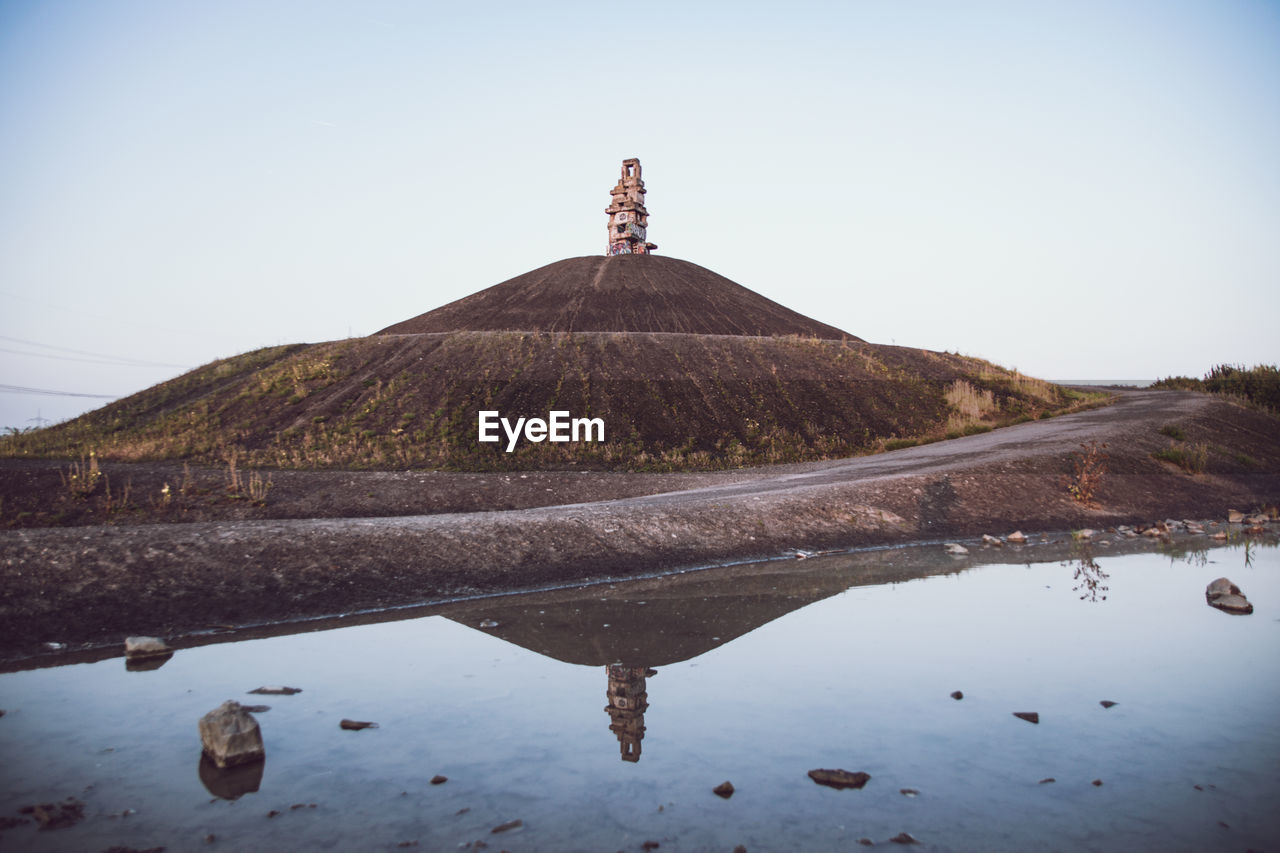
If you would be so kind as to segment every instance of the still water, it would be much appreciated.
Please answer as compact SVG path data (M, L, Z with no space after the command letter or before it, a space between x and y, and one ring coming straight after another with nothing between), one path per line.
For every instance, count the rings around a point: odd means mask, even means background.
M37 831L33 821L0 830L1 849L102 851L114 845L175 850L382 850L639 851L651 841L665 851L857 850L859 838L900 850L888 840L906 831L926 850L1276 850L1280 838L1280 553L1262 546L1158 554L1147 544L1079 551L1065 544L948 558L934 546L785 561L575 590L459 603L391 621L184 648L155 671L127 671L122 658L0 674L0 818L21 818L20 807L77 797L85 818L69 827ZM271 707L258 715L266 746L266 763L230 775L202 765L196 720L228 698ZM1257 607L1251 616L1232 616L1205 605L1204 586L1225 574ZM805 774L816 767L870 773L865 788L838 790L817 785ZM263 684L303 688L290 697L246 695ZM342 731L342 718L376 721L377 729ZM726 780L736 789L728 800L711 791ZM1038 725L1012 714L1037 711Z

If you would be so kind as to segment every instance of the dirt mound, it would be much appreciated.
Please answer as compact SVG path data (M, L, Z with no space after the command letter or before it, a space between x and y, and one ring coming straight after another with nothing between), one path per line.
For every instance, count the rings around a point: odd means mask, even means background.
M841 330L799 314L699 265L673 258L653 255L621 255L612 257L590 256L561 260L523 274L426 313L383 329L376 334L411 334L460 331L643 332L751 336L795 335L836 340L861 340Z
M1074 405L1069 392L968 357L905 348L803 337L760 337L658 333L472 332L390 335L260 351L218 362L47 430L0 438L0 455L75 457L93 450L101 460L183 459L221 461L238 452L240 464L288 467L440 468L457 470L536 469L700 470L838 457L1030 419ZM603 421L603 440L561 442L521 440L509 453L506 441L478 441L480 411L497 411L507 418L547 418L551 410Z

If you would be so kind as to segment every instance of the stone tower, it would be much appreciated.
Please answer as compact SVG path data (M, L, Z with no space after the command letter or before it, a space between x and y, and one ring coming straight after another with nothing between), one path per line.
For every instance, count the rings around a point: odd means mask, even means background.
M646 676L656 672L643 667L612 664L606 667L608 678L608 705L605 710L611 717L610 731L616 735L620 745L621 761L638 762L641 754L641 743L645 733L644 714L648 707L646 687Z
M609 217L607 255L630 254L647 254L658 248L655 244L646 242L646 235L648 214L644 204L645 189L641 174L641 166L637 158L623 160L620 180L611 192L611 203L605 212Z

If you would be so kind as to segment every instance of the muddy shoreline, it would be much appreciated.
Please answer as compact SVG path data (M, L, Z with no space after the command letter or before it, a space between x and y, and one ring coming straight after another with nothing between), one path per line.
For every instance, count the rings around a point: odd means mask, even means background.
M490 475L494 489L507 489L501 475L526 485L501 495L501 502L523 493L525 505L510 510L490 495L492 508L423 514L421 507L377 504L377 491L360 492L387 514L363 517L226 519L164 524L119 524L0 530L0 651L8 658L37 653L45 642L102 643L136 634L175 636L211 628L327 615L776 557L792 549L839 549L940 539L1145 523L1166 518L1225 518L1228 509L1249 511L1280 502L1280 419L1208 395L1134 390L1105 408L876 456L712 474L662 476L577 473ZM1108 469L1092 505L1077 503L1067 491L1074 453L1084 441L1107 444ZM1160 428L1177 424L1187 443L1208 448L1204 472L1192 473L1151 455L1174 442ZM296 477L302 494L306 477L431 478L438 486L450 478L409 473L276 472ZM453 506L477 501L479 474L454 479ZM573 482L572 494L557 492L555 483ZM536 506L536 489L555 502ZM618 487L626 497L601 499Z

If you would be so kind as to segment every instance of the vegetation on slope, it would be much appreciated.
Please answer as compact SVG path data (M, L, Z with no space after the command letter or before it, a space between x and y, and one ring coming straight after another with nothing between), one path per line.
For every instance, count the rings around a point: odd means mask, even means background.
M588 468L628 470L698 470L831 458L904 446L1066 411L1099 401L965 356L836 339L650 333L495 332L392 335L263 349L210 364L61 425L0 438L0 456L76 458L93 451L99 459L220 461L235 453L243 465L293 467L432 468L462 470ZM477 440L477 413L484 408L509 417L544 417L553 409L605 420L605 442L520 443L514 452Z
M1201 379L1182 376L1165 378L1153 383L1152 388L1204 391L1242 398L1264 409L1280 413L1280 369L1275 365L1258 365L1247 370L1243 367L1223 364L1214 367Z

